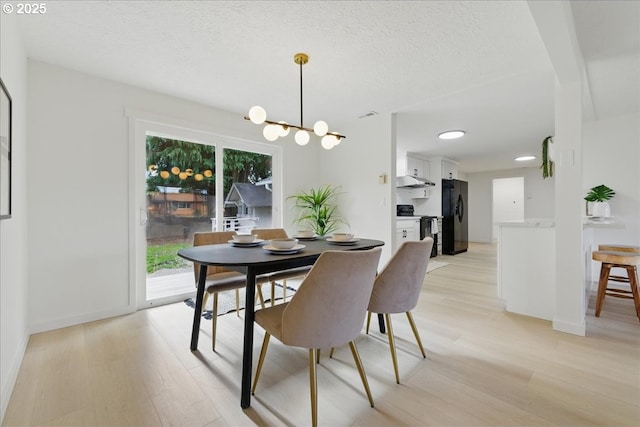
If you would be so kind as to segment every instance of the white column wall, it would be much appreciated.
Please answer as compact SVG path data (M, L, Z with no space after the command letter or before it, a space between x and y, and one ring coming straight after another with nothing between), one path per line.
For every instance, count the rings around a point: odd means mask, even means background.
M350 224L350 228L356 235L385 241L381 258L381 266L389 259L395 246L395 209L396 201L395 180L396 174L395 115L383 114L357 120L350 126L340 130L347 138L331 150L320 150L320 182L340 185L345 193L341 198L340 209ZM380 183L380 176L386 176L386 183Z
M559 157L556 162L555 175L556 191L555 195L556 247L556 290L555 313L553 324L554 329L579 335L585 335L586 330L585 315L585 301L583 253L582 243L583 231L582 222L584 207L582 188L582 95L583 91L582 82L579 80L574 82L556 83L555 137L554 138L555 150Z

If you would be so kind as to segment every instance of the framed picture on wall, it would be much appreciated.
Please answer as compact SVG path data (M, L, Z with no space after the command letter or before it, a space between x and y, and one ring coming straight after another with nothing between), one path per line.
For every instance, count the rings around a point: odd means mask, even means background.
M12 137L12 100L6 87L0 78L0 219L6 219L11 217L11 159Z

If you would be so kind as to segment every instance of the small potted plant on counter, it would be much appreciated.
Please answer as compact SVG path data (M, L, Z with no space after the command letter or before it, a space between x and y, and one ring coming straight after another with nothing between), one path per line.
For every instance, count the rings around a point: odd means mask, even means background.
M611 216L610 211L610 207L608 201L615 195L615 191L605 185L599 185L590 189L584 199L587 201L587 216L589 216L589 207L588 203L591 202L591 216L598 218L606 218Z

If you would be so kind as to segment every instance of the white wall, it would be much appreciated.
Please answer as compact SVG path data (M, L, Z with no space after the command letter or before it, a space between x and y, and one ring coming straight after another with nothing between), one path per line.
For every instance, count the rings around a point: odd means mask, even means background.
M0 75L12 99L12 218L0 221L0 424L4 416L29 338L27 301L29 296L27 282L27 184L28 174L26 146L27 136L27 60L18 29L16 15L0 14Z
M531 167L506 170L502 170L467 174L469 204L468 208L469 230L469 240L475 242L492 243L493 220L492 216L493 180L501 178L524 177L524 218L553 218L555 214L554 208L555 204L554 200L555 194L553 178L543 179L541 171L538 167Z
M611 208L611 213L615 220L624 224L625 228L618 230L599 230L603 242L640 245L640 114L632 114L609 119L584 123L583 133L583 178L584 196L593 187L603 183L614 190L617 194L609 201Z
M391 170L395 163L395 116L382 114L357 120L350 126L340 130L347 137L340 145L328 151L323 149L320 154L320 177L323 183L330 183L342 186L345 194L341 199L341 210L350 223L352 231L357 235L381 240L385 242L381 259L381 265L390 258L393 249L395 234L395 210L396 199L395 190L395 170ZM387 175L387 182L382 185L379 181L379 175Z
M617 194L609 201L613 218L625 227L620 229L593 229L592 233L594 249L601 243L623 244L640 246L640 114L634 114L584 123L583 136L583 183L584 195L594 186L604 184L613 189ZM597 280L600 263L587 259L590 264L590 278Z
M31 274L29 278L29 318L33 332L46 330L125 313L134 309L136 302L130 301L129 264L129 220L131 212L129 205L129 130L125 109L135 109L184 122L186 127L196 127L231 137L264 142L260 127L245 121L240 114L233 114L190 102L34 61L29 61L29 136L28 140L29 170L29 262ZM313 160L316 146L300 147L290 141L283 144L284 183L283 194L292 193L290 184L316 183L317 169ZM282 224L291 223L288 210Z

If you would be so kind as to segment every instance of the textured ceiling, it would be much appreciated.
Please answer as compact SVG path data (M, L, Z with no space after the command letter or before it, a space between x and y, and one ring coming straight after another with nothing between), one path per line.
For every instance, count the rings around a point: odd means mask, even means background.
M398 145L404 151L446 156L460 162L460 170L469 171L515 167L512 156L527 151L537 153L541 139L553 132L553 75L548 57L526 3L519 1L443 1L115 1L48 1L46 15L19 17L24 42L30 58L214 106L242 115L255 103L265 107L271 119L299 122L298 66L293 61L294 52L307 52L311 58L304 68L305 126L322 117L335 130L372 110L381 113L398 112ZM606 2L576 2L574 13L580 20L575 29L592 32L599 26L609 32L611 22L600 22L597 17L607 14ZM592 34L578 37L598 63L591 64L594 74L610 72L612 58L606 57L612 43L623 44L616 37L609 41ZM447 127L465 128L469 134L459 142L443 145L433 136ZM637 52L637 14L629 20L626 8L624 26L636 24L636 30L623 35L630 52ZM606 93L608 86L595 78L591 86ZM634 109L633 99L626 105L615 104L618 110ZM609 114L605 98L598 114Z

